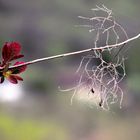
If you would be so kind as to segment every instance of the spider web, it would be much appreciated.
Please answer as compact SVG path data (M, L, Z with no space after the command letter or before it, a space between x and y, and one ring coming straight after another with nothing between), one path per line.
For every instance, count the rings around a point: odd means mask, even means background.
M105 45L106 46L113 45L109 43L117 44L124 39L124 41L128 39L128 35L124 29L120 24L116 22L115 18L113 16L112 10L110 10L106 7L103 4L101 7L97 6L95 7L97 8L92 9L94 16L95 17L87 17L79 16L80 19L89 21L89 24L85 25L77 25L80 27L86 27L90 33L94 33L94 48L98 48L97 50L93 50L89 55L83 57L76 72L79 76L79 78L77 84L73 87L69 89L64 90L60 89L62 91L68 91L72 90L73 94L71 98L71 104L72 104L74 97L78 97L79 99L83 99L90 102L93 102L98 106L106 110L110 110L110 105L119 102L121 108L123 97L123 91L119 85L120 82L122 81L126 74L125 70L125 66L124 64L125 58L122 56L120 56L120 52L124 47L125 43L124 45L119 47L119 51L117 47L111 47L113 48L108 47L105 49L100 49L99 43L103 40L102 35L104 35ZM108 55L112 57L112 59L108 61L104 59L104 53L106 53L107 51ZM112 37L116 38L112 41Z

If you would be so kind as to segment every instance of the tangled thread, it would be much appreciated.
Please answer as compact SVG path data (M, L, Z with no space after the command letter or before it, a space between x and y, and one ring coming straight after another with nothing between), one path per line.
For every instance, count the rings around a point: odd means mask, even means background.
M76 97L81 100L83 100L94 103L98 106L102 107L103 109L108 110L110 109L110 105L119 102L121 107L122 102L123 98L123 91L119 85L120 82L122 81L126 74L125 69L124 61L125 61L124 57L120 55L120 51L124 48L125 44L119 47L108 47L104 49L100 49L100 44L104 39L105 41L105 46L111 46L110 42L117 45L120 41L124 41L128 39L128 35L124 29L120 24L116 22L114 16L113 18L112 10L110 10L106 7L103 4L101 7L97 6L93 9L92 10L94 14L94 17L87 17L79 16L80 19L85 20L89 22L89 24L85 25L79 25L77 26L89 28L88 29L89 32L94 34L94 48L99 48L95 50L94 50L88 55L83 57L78 68L76 72L79 76L78 82L77 82L76 86L70 89L60 91L67 91L74 90L73 94L71 98L71 104L73 101L74 97ZM105 54L112 58L108 62L105 58Z

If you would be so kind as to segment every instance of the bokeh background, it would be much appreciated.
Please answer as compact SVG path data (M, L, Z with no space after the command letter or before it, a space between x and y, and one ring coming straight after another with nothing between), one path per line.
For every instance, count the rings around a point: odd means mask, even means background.
M140 60L139 56L140 52L140 40L138 39L128 44L129 49L127 52L127 59L126 64L127 76L123 82L124 97L122 110L118 104L109 111L104 111L94 106L91 107L88 103L83 103L79 101L74 101L72 107L70 104L72 93L62 92L59 91L58 87L67 88L74 84L75 75L74 74L81 59L81 55L74 56L61 59L57 59L39 63L29 66L26 72L22 75L25 81L17 85L13 85L7 82L4 84L0 85L0 140L119 140L138 140L140 131ZM80 24L77 16L90 16L91 12L90 9L102 4L113 10L115 16L117 20L126 30L130 38L131 37L137 35L140 31L140 16L139 12L140 0L0 0L0 48L7 41L17 41L21 43L23 48L22 52L25 56L24 61L26 61L38 58L82 49L91 47L93 42L89 33L81 28L76 28L75 25Z

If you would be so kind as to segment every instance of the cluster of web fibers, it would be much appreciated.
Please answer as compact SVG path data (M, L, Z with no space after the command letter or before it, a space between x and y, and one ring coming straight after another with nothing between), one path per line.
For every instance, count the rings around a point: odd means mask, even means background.
M108 46L112 45L112 44L117 46L118 43L128 40L128 36L124 28L117 22L116 21L113 15L112 10L109 9L103 5L101 7L97 6L93 9L91 9L93 13L93 17L89 17L79 16L78 17L83 20L86 21L86 24L82 25L76 25L79 27L86 27L91 34L92 32L93 38L93 48L100 48L100 47L102 44L107 47L105 48L108 49L108 51L110 51L115 48L110 47ZM100 55L100 51L98 50L94 50L96 55L96 56Z
M81 62L77 71L80 77L77 84L73 90L74 90L74 93L71 99L71 103L73 100L74 96L79 99L85 101L92 103L95 103L96 105L101 107L106 110L109 110L109 105L112 104L119 102L121 107L122 102L123 98L123 92L119 85L120 81L121 82L125 75L124 59L123 58L120 62L119 58L118 61L115 63L109 62L109 63L105 61L101 58L98 58L94 56L85 56L81 61ZM121 70L121 74L120 72Z
M76 85L72 88L60 91L73 91L73 94L71 98L71 105L72 103L74 98L89 104L90 105L95 105L98 107L100 107L105 110L109 110L111 104L117 103L119 102L121 109L121 106L123 98L123 92L119 84L122 81L126 74L125 72L124 59L125 58L119 59L114 63L112 62L107 62L101 58L99 56L98 58L94 55L89 55L83 57L78 68L76 72L79 76L79 78Z
M89 53L89 55L83 57L77 70L77 74L79 75L79 78L77 83L72 89L62 90L65 91L73 90L73 94L71 98L71 102L72 104L74 98L89 103L97 105L99 107L103 108L104 110L108 110L110 109L110 105L115 103L119 103L121 108L123 97L123 91L120 86L120 83L126 75L124 62L125 60L123 56L122 57L120 52L121 52L124 47L126 43L125 42L129 39L126 32L122 26L118 23L116 22L114 16L113 18L112 10L110 10L103 5L101 7L97 6L95 7L97 8L93 9L92 10L94 14L94 17L87 17L79 16L80 19L85 20L89 22L89 24L85 25L79 25L79 26L88 28L88 31L94 35L93 37L93 41L94 43L92 48L93 48ZM106 53L109 58L111 59L107 60L106 61L105 55ZM119 45L120 42L123 45ZM106 47L101 47L104 46Z

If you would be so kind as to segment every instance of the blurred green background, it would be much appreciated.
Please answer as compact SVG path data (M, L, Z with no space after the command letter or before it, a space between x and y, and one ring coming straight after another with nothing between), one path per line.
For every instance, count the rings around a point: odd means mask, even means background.
M84 104L78 101L74 101L72 106L70 105L70 101L72 94L65 92L60 92L58 86L64 88L71 87L74 83L75 76L74 74L81 59L81 55L74 56L61 59L52 60L35 64L28 67L27 71L23 74L24 80L20 85L12 85L8 83L4 85L0 85L0 140L127 140L139 140L140 124L140 60L139 56L140 50L140 40L138 39L128 44L129 49L126 55L128 58L126 61L127 76L122 83L123 83L124 97L122 110L117 105L107 112L86 103ZM140 0L0 0L0 46L2 47L3 43L7 41L19 41L22 45L22 52L25 56L24 61L26 61L38 58L82 49L91 47L93 42L88 32L81 28L76 28L74 25L81 24L76 16L92 16L90 9L103 4L110 9L112 9L117 20L126 30L130 38L131 37L137 35L140 31L140 16L139 12Z

